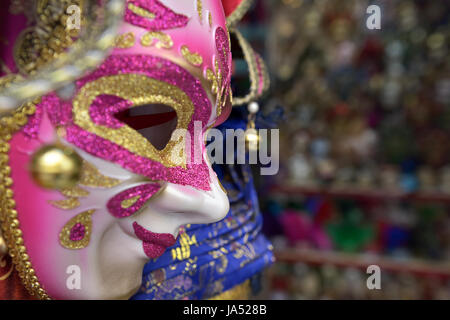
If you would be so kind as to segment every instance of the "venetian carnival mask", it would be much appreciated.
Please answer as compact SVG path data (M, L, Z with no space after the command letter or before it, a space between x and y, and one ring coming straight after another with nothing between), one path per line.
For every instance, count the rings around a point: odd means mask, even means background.
M229 210L228 199L208 161L205 150L205 133L207 129L224 121L230 112L231 102L230 78L231 74L231 58L229 37L222 2L217 0L128 0L113 51L97 68L68 86L69 93L52 92L26 104L12 115L2 119L0 152L1 174L1 221L3 233L17 269L29 291L39 298L78 299L106 299L129 298L141 284L142 268L149 259L155 259L176 242L179 227L186 224L206 224L221 220ZM50 168L54 165L79 168L73 185L50 189L46 188L46 175L36 171L44 165ZM15 44L15 64L19 68L26 54L20 44ZM80 277L80 286L73 289L67 281L74 269Z

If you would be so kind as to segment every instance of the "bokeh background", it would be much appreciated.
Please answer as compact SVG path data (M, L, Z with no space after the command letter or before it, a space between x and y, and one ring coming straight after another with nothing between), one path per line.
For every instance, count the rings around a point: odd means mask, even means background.
M277 261L267 272L262 298L275 299L450 299L450 114L449 1L401 0L372 1L360 0L258 0L238 28L265 59L268 65L272 84L270 91L260 103L263 114L276 114L281 106L285 115L279 120L281 169L278 175L257 178L261 208L265 218L264 232L273 242ZM237 60L235 66L235 91L245 92L249 86L245 61ZM371 3L381 7L381 30L369 30L366 26L367 8ZM381 290L368 290L366 267L373 264L381 267Z

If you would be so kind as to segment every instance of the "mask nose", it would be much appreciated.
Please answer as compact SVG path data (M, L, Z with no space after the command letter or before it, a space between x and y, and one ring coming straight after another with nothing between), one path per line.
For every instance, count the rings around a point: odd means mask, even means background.
M227 214L229 210L229 203L227 195L221 186L216 174L210 169L211 184L210 184L211 190L206 191L197 189L190 186L186 186L170 183L165 183L159 193L149 201L147 208L139 215L133 217L136 222L154 232L161 233L170 233L176 235L180 226L188 224L206 224L216 222L222 220Z

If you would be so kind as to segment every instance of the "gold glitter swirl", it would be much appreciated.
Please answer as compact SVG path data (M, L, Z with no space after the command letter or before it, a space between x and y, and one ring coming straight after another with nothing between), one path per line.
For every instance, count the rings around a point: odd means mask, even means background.
M185 45L184 44L181 48L181 53L187 62L195 66L199 66L203 63L203 59L201 55L200 54L191 52L187 46Z
M65 210L71 210L76 208L80 206L80 202L79 202L78 198L67 198L69 199L59 200L52 200L48 202L55 207Z
M137 15L138 15L145 18L153 19L155 18L155 14L144 9L133 4L134 3L129 3L128 5L128 9Z
M221 90L222 84L222 74L219 65L219 61L216 56L214 59L215 71L216 76L220 87L220 91L223 91Z
M59 235L60 244L64 247L68 249L75 250L85 248L89 244L92 228L92 215L96 210L89 210L79 214L68 221L64 226ZM85 228L85 232L84 236L81 240L75 241L71 240L70 235L71 229L78 223L82 224Z
M120 74L118 75L103 77L86 84L79 92L73 102L73 107L74 123L87 131L121 146L134 154L159 162L167 167L181 166L185 167L186 163L185 154L181 152L181 158L174 162L172 153L181 139L169 141L163 150L158 150L144 137L131 127L125 126L115 129L95 124L90 117L89 108L93 101L100 93L105 94L114 95L133 103L132 107L154 103L167 105L173 108L177 114L177 129L186 129L191 120L194 109L193 103L184 91L177 87L162 81L157 80L140 74Z
M202 24L203 17L202 10L203 10L202 6L202 2L201 0L197 0L197 11L200 23Z
M90 187L99 188L111 188L121 183L121 181L117 179L105 176L106 175L101 174L99 170L94 166L87 161L83 161L83 165L79 184L83 186Z
M216 94L216 113L217 117L219 117L227 101L226 97L230 95L230 101L232 98L230 94L231 90L223 86L223 78L222 73L219 66L219 61L215 56L214 61L214 71L208 68L206 70L206 79L211 82L211 89L212 93Z
M121 206L123 209L127 209L129 208L137 202L141 197L142 196L138 195L133 197L132 198L126 199L121 202Z
M223 79L222 73L221 70L219 66L219 61L216 56L214 59L215 69L215 73L218 85L218 89L217 93L216 102L217 107L216 108L216 114L218 117L221 113L223 108L223 104L225 103L226 99L223 98L226 94L226 92L224 92Z
M86 184L92 187L112 187L122 182L119 180L104 176L91 164L84 160L83 163L81 175L80 184ZM72 210L80 206L80 202L78 198L83 197L89 196L90 192L78 186L63 189L59 191L63 195L69 199L53 201L49 201L50 204L58 208L65 210Z
M155 44L158 49L162 48L169 49L173 47L173 41L170 35L166 34L162 32L158 31L159 32L148 32L143 35L141 39L141 44L144 46L152 46L154 42L155 39L159 41Z
M212 15L210 11L208 17L209 27L212 28L213 24Z
M219 98L217 99L216 116L218 117L220 116L223 110L223 108L226 102L226 99L221 100L221 98Z
M219 93L218 92L218 82L216 77L214 73L211 69L207 68L206 71L206 76L207 80L212 82L211 91L215 94Z
M115 47L117 48L121 48L123 49L133 47L135 44L135 37L134 33L130 32L129 32L117 36L115 40Z
M87 197L90 193L86 190L85 190L78 186L74 186L74 187L63 189L59 191L65 196L68 197Z

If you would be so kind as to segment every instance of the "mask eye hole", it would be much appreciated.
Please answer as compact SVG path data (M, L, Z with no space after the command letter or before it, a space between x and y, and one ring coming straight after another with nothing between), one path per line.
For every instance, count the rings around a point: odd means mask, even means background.
M123 123L135 130L143 136L158 150L163 150L169 141L174 130L176 129L178 121L176 111L170 106L162 104L144 104L146 105L137 106L130 108L115 114L114 117Z

